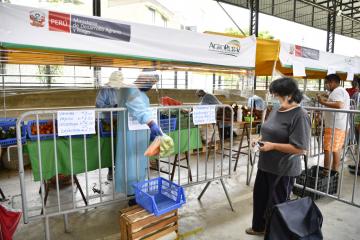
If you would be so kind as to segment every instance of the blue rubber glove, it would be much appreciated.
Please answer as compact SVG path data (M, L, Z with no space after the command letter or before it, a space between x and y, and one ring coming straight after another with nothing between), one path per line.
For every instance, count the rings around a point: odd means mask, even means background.
M151 132L150 135L150 141L152 141L158 136L162 136L163 134L160 128L155 122L151 121L148 126L149 126Z

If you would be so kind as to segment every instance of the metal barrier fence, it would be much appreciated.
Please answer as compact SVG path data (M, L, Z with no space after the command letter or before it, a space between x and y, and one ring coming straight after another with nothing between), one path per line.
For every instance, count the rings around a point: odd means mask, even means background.
M312 107L306 107L312 123L309 145L308 158L308 176L312 180L308 180L307 191L320 196L324 196L356 207L360 207L360 196L358 180L358 174L360 175L359 163L360 151L360 142L359 129L356 125L354 119L356 116L360 116L360 110L347 110ZM323 171L325 154L324 147L325 121L329 122L325 126L331 130L329 142L331 148L326 152L333 153L335 145L341 136L334 131L339 121L343 121L346 130L345 135L344 144L340 151L340 161L337 171ZM329 166L332 166L335 161L333 154L328 154L329 158ZM301 175L294 187L303 188ZM352 164L354 165L353 170L353 174L349 174L347 165ZM250 170L252 174L253 167ZM331 122L330 126L327 125Z
M356 110L347 110L323 108L306 107L313 121L316 112L320 117L319 135L316 137L318 142L312 141L311 151L318 153L310 155L313 163L313 168L316 168L315 176L311 176L315 179L314 186L308 187L310 191L319 195L328 197L353 206L360 207L360 198L359 198L357 178L359 163L359 146L360 140L357 127L354 120L356 116L360 116L360 111ZM345 128L345 137L343 146L340 152L340 159L338 168L335 166L333 170L337 172L328 171L322 172L321 169L321 165L324 166L324 158L328 155L329 163L329 167L335 165L337 161L331 153L335 151L335 147L340 137L336 132L337 124L342 121ZM327 128L329 128L331 132L330 139L330 148L325 151L324 136ZM355 166L354 171L354 175L349 175L345 172L349 171L345 163L347 161L353 162ZM322 182L318 180L325 178L325 186L318 186ZM347 188L343 187L346 182ZM338 176L338 182L335 180ZM347 179L343 179L345 175ZM347 185L351 185L350 189ZM326 120L328 123L324 124ZM326 154L328 151L330 154Z
M71 109L77 111L87 110L95 111L96 121L96 134L60 137L56 134L58 110L42 110L25 112L18 118L16 126L20 184L23 215L24 224L34 220L44 219L46 239L50 239L50 231L49 218L63 215L65 231L69 231L68 220L68 214L115 203L133 198L130 183L145 180L144 172L147 178L161 176L167 178L185 187L206 183L205 187L198 197L199 201L212 181L220 180L226 196L232 210L234 210L223 179L231 175L231 158L225 155L231 156L233 141L233 109L227 105L216 105L217 118L215 124L201 125L193 125L192 120L193 106L182 106L157 107L157 120L164 133L172 137L175 142L175 156L164 158L148 158L143 162L144 156L142 150L149 145L149 131L145 129L145 135L139 131L128 131L128 113L126 108ZM33 141L29 140L23 145L22 127L25 122L32 123L34 127L28 127ZM25 150L30 157L33 173L25 172L23 155ZM120 192L116 191L119 175L121 179L121 184L125 183L125 190ZM108 170L103 168L115 169L111 174L113 181L106 180ZM44 119L48 120L47 130L40 132ZM105 119L107 122L107 137L103 136ZM229 135L227 139L225 132L229 127ZM129 172L135 172L134 176L128 176ZM122 162L122 167L118 167L118 162ZM204 144L201 135L206 139ZM186 165L182 164L185 159ZM176 121L176 126L172 125ZM229 150L229 154L224 153Z

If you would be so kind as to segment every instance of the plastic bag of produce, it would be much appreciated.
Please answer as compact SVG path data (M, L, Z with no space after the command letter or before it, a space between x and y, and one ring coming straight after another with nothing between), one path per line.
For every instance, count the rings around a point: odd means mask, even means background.
M174 142L172 138L165 134L164 135L160 137L160 157L168 157L174 154Z
M152 156L160 155L160 157L168 157L174 154L174 143L172 138L165 134L162 135L164 136L159 136L154 139L154 140L149 146L145 152L144 155L145 156L151 157Z
M146 150L144 154L144 156L145 156L149 157L158 155L160 152L160 144L161 140L160 138L162 137L156 137L154 140L149 146Z

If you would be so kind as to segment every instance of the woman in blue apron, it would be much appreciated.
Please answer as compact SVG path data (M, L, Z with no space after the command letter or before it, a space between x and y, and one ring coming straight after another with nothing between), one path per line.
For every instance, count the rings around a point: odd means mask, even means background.
M127 108L127 111L120 111L118 115L117 128L116 156L115 161L115 188L116 192L124 193L128 196L134 195L134 191L132 184L146 179L146 172L148 163L148 159L143 155L148 146L149 133L148 130L129 130L128 121L128 114L132 115L140 124L147 124L150 130L150 140L153 140L157 136L162 135L162 131L152 118L149 100L145 92L151 89L154 84L159 80L158 75L148 72L143 71L133 84L125 84L121 71L116 71L111 74L110 80L117 82L114 87L119 88L117 99L117 106Z

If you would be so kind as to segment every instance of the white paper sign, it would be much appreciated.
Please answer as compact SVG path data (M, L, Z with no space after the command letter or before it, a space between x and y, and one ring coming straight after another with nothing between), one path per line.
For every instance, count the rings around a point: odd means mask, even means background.
M293 76L299 77L306 76L305 67L305 65L303 63L299 62L293 62Z
M208 124L212 123L216 123L216 106L212 105L201 105L197 106L194 106L193 109L193 121L194 125Z
M327 75L332 74L336 74L336 68L334 67L328 67L328 70Z
M147 124L140 124L135 117L133 117L129 112L128 115L128 126L129 130L133 130L131 131L138 130L148 130L149 128ZM155 121L157 124L157 108L149 108L149 109L151 112L151 119Z
M93 110L84 110L80 111L59 111L57 114L58 122L57 120L58 134L60 136L81 135L86 134L95 134L95 111Z
M345 80L348 80L353 81L354 77L354 72L353 71L349 71L348 73L347 71L347 79Z

